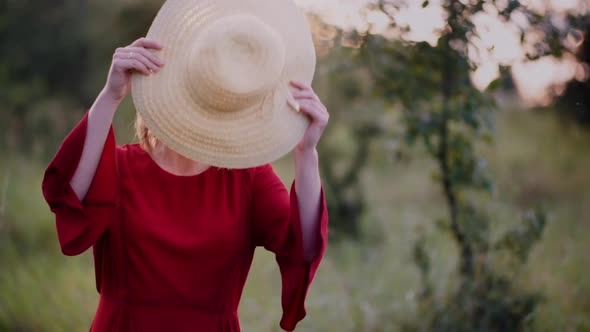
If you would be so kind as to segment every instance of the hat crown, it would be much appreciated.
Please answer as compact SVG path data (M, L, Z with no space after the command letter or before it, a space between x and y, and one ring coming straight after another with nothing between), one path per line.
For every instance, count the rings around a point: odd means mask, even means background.
M198 35L188 59L187 85L194 100L211 111L233 112L261 103L277 84L281 77L285 63L285 46L279 35L269 26L252 14L239 14L220 18L213 22Z

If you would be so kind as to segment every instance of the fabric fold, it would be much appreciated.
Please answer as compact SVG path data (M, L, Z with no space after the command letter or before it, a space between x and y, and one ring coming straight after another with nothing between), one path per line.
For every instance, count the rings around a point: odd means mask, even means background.
M118 175L116 165L116 144L113 129L110 130L94 177L85 199L81 202L71 187L70 182L77 169L83 150L87 131L88 113L84 117L63 141L57 153L47 168L43 178L42 187L43 194L51 210L55 214L58 237L62 251L66 255L77 255L83 253L95 243L116 218L116 205L118 194Z
M296 256L277 256L277 261L280 268L283 288L282 291L282 299L283 315L281 319L280 325L284 330L291 331L295 329L297 323L303 319L306 315L305 300L310 286L318 269L326 250L328 237L328 217L327 208L323 187L321 193L321 210L319 225L320 246L316 257L310 262L305 262L303 255L303 250L300 219L297 195L295 189L295 182L292 183L290 197L291 211L290 218L294 231L298 231L298 236Z
M294 330L298 322L306 316L305 301L307 293L326 250L328 231L328 212L323 187L321 193L321 209L318 233L320 244L317 256L310 262L305 262L298 201L294 181L289 193L270 165L266 165L259 168L256 174L253 187L254 238L256 246L263 246L274 253L281 273L282 285L282 294L281 298L283 313L280 323L281 328L288 331Z

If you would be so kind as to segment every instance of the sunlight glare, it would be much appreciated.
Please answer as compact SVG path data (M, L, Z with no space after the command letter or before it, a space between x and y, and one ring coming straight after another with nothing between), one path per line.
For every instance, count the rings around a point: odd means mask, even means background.
M473 19L480 37L472 40L475 47L469 46L469 55L472 61L478 64L478 69L470 75L475 87L483 89L498 76L498 65L513 65L512 73L519 92L522 98L529 103L545 103L551 94L547 92L552 86L559 85L574 77L583 77L587 74L581 69L576 70L576 61L572 58L561 60L548 57L527 64L525 49L533 46L535 38L534 32L527 34L527 39L532 45L520 45L520 31L529 25L523 13L517 11L513 13L509 22L504 22L498 18L497 10L494 6L486 5L486 11L477 14ZM327 23L346 29L354 29L384 34L389 26L389 19L384 13L367 11L366 5L377 0L294 0L305 10L317 14ZM416 42L425 41L434 46L439 38L439 31L445 27L444 11L441 6L441 0L431 0L429 5L422 9L422 0L408 0L405 5L395 16L398 25L407 25L411 30L403 37L407 40ZM522 0L523 4L542 14L548 9L560 12L567 11L587 12L590 8L590 0ZM572 31L565 42L572 45L579 45L583 40L577 31ZM508 0L497 0L497 6L501 10L508 5Z

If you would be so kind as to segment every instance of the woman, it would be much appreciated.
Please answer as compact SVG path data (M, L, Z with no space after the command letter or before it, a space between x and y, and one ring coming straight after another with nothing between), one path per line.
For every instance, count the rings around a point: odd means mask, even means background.
M328 121L328 112L311 88L293 81L293 96L312 123L294 152L296 179L290 195L270 165L238 170L216 168L187 159L153 137L139 120L138 127L139 144L116 146L111 124L119 104L129 93L132 74L156 75L166 66L152 51L164 47L153 40L143 38L115 52L106 85L87 114L65 140L47 170L43 182L44 195L56 217L59 240L65 255L78 255L93 246L97 288L101 299L90 331L239 331L237 307L256 246L262 246L275 253L282 277L282 298L283 316L279 325L289 331L305 316L304 299L326 247L328 217L320 180L316 147Z

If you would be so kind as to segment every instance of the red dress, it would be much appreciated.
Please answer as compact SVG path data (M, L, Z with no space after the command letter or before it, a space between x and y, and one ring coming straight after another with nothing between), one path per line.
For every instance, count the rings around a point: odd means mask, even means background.
M97 289L101 299L90 331L173 331L177 332L192 331L240 331L237 308L256 246L262 246L275 253L282 277L282 301L283 315L279 325L286 330L292 330L305 315L304 301L307 291L326 249L328 217L323 192L320 228L321 250L310 265L304 261L297 199L293 184L290 195L270 165L242 170L211 168L197 176L176 176L162 169L136 144L117 147L112 128L109 134L93 182L83 202L79 201L69 184L80 160L86 133L87 117L83 118L63 143L46 171L43 183L43 193L56 218L58 236L62 250L67 255L78 255L93 246Z

